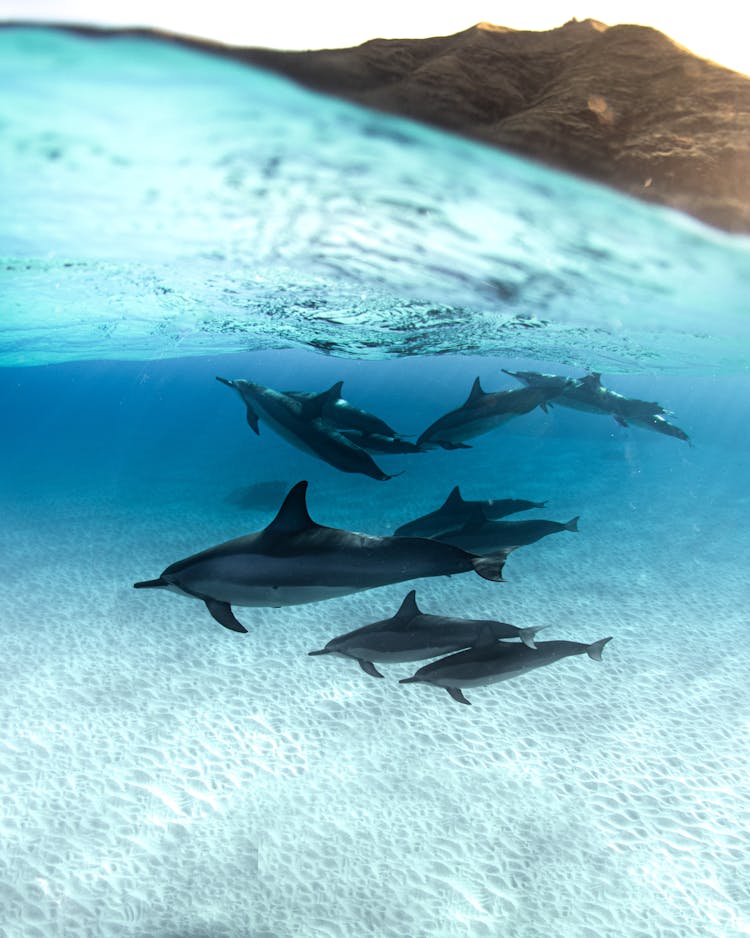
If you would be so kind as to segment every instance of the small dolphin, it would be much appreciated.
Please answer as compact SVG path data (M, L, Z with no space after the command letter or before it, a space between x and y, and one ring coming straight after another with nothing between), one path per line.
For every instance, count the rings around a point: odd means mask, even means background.
M478 524L470 520L462 528L442 533L434 539L482 555L487 555L531 544L546 536L564 531L578 532L579 515L564 523L541 519L509 522L499 521L482 521Z
M517 499L475 500L470 501L462 498L459 486L455 486L442 506L438 509L403 525L395 530L394 536L438 537L442 533L463 527L468 521L476 521L480 523L485 520L498 519L514 513L544 507L547 502L535 502Z
M378 433L365 433L361 430L351 429L341 429L341 433L354 444L368 451L386 454L412 454L425 452L425 449L399 436L389 436Z
M282 392L289 396L305 402L315 401L319 402L320 407L318 415L332 424L339 429L358 430L363 434L377 434L387 437L398 437L398 433L384 421L375 415L369 412L356 407L341 396L343 381L338 381L330 389L321 393L298 391L288 391Z
M675 425L670 423L662 416L657 414L645 417L630 418L630 422L648 429L652 429L662 434L675 437L686 442L692 446L689 436L680 428ZM623 420L618 420L622 425L627 426L627 422Z
M573 409L612 416L619 425L626 427L632 423L690 442L688 435L679 428L667 422L665 417L670 413L659 403L624 396L601 385L601 373L593 372L580 379L571 379L561 376L532 372L513 372L502 368L505 373L518 379L528 387L560 389L560 393L554 403Z
M485 433L513 418L529 412L539 405L546 413L546 405L549 400L558 396L560 390L534 387L487 393L481 387L480 379L476 378L466 402L460 407L445 414L428 427L417 440L417 445L441 446L446 449L467 448L464 441Z
M425 614L418 608L415 597L416 590L410 590L398 611L392 618L373 623L332 639L322 650L308 652L312 656L334 654L355 659L366 673L375 677L383 677L372 662L409 662L431 658L469 647L506 638L519 638L530 647L534 649L534 636L541 628L520 629L509 624L492 620L473 620Z
M284 393L241 379L233 380L217 377L218 381L236 390L246 405L248 423L258 433L258 417L264 419L272 429L295 447L313 455L344 472L360 473L381 481L394 478L381 470L368 453L345 437L336 429L318 416L323 405L320 400L306 401L290 397Z
M256 607L279 607L319 601L407 580L473 571L488 580L501 581L506 556L489 558L475 556L457 548L427 539L378 537L317 525L309 516L306 504L307 481L301 481L291 489L273 521L261 531L220 544L172 564L157 579L134 583L135 588L163 588L202 600L213 617L226 628L241 632L247 631L234 615L232 605Z
M513 678L528 671L554 663L563 658L585 653L594 660L601 660L603 647L611 640L611 636L589 645L570 641L558 641L538 642L535 651L523 644L500 641L490 645L485 645L456 653L422 667L412 677L401 679L399 683L428 683L445 688L454 700L463 704L471 704L462 693L462 688L481 686Z

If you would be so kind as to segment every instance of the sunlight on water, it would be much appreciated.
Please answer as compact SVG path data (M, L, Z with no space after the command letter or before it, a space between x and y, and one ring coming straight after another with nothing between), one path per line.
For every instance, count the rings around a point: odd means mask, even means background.
M155 42L123 38L100 42L37 30L0 32L2 82L0 159L5 182L0 214L5 302L0 357L5 365L85 358L144 358L291 345L369 356L466 350L511 354L518 348L531 355L619 368L740 367L749 337L750 244L680 216L476 144L306 92L275 76Z
M5 443L0 464L0 938L320 938L717 938L746 933L750 916L747 651L748 463L748 243L508 155L307 93L275 77L151 41L90 41L44 30L0 30L0 256L0 432ZM552 522L546 535L511 552L502 584L460 569L307 604L270 607L232 601L240 635L208 593L132 587L161 577L178 559L269 526L286 492L303 479L313 522L380 537L439 509L456 485L466 500L520 499L538 506L500 521ZM412 587L423 614L539 629L536 642L608 643L600 660L583 653L494 685L463 685L470 707L436 683L401 683L426 661L376 660L383 680L347 656L308 656L345 633L394 616ZM310 454L337 414L309 398L343 381L342 398L390 425L402 452L370 454L382 475L337 470L334 457ZM599 391L595 377L564 386L590 396L541 399L493 427L444 420L468 399L476 377L489 395L522 387L509 372L546 372L579 380L594 367L617 398ZM231 380L309 394L295 399L306 437L274 421L268 396L241 398ZM339 552L311 552L337 587L354 548ZM263 540L262 559L304 555L289 528L277 553ZM465 539L489 520L486 506L449 532ZM427 549L421 541L399 557L400 572ZM248 589L246 568L226 579ZM484 627L474 644L492 649Z

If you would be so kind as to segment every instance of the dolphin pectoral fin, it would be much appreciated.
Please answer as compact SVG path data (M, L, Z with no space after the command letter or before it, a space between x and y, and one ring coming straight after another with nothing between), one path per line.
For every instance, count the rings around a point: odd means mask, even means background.
M235 632L246 633L248 630L237 620L232 611L231 607L228 603L212 599L205 599L204 601L207 609L211 616L220 624L224 627Z
M626 428L628 427L628 423L626 421L622 416L618 415L614 415L614 418L617 423L621 426Z
M246 404L246 421L255 434L259 436L258 415L249 404Z
M377 670L372 662L366 659L358 658L357 661L363 671L369 675L378 678L383 678L384 676Z
M471 705L471 703L463 694L460 688L456 687L447 687L446 689L453 700L459 703L467 705Z

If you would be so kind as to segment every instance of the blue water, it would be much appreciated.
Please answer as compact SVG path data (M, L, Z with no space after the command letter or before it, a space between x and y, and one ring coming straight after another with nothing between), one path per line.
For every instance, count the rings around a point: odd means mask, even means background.
M147 938L530 936L724 936L750 933L747 658L748 454L748 245L679 216L466 142L308 94L269 75L134 39L101 44L45 31L2 31L1 161L0 504L0 937L127 936ZM548 502L536 517L580 518L580 532L554 535L510 555L503 585L470 574L416 581L302 607L236 610L249 635L226 632L193 599L131 589L178 558L268 524L274 508L238 506L232 494L256 482L309 480L309 513L321 523L380 535L439 505L457 483L466 498L517 497ZM243 377L278 389L321 390L343 378L345 397L412 436L465 399L475 376L489 392L515 386L502 367L579 375L597 366L609 388L667 406L694 445L561 407L520 417L461 451L375 457L392 481L344 474L284 442L261 423L260 437L248 430L240 400L214 376ZM412 665L386 666L379 682L343 659L307 657L336 634L393 614L412 585L423 611L549 627L545 637L590 642L612 634L601 663L579 657L470 694L470 709L427 685L398 686Z

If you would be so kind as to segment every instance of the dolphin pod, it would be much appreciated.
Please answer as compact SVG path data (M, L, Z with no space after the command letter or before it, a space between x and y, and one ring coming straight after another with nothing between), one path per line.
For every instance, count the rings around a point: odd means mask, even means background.
M365 449L355 444L330 422L322 418L322 412L331 394L339 392L333 390L307 398L300 398L242 379L234 380L218 377L218 381L234 389L239 394L246 406L247 421L255 433L259 433L258 422L260 417L278 434L294 446L319 458L340 470L349 473L360 473L381 481L393 478L379 467Z
M618 424L624 427L633 424L689 442L689 437L682 429L667 421L668 412L660 404L626 397L601 385L601 373L593 372L579 379L573 379L557 375L524 371L514 372L503 368L502 371L522 382L526 387L558 391L554 404L582 411L612 416Z
M332 639L323 649L308 653L314 656L332 654L355 659L366 673L375 677L384 676L374 667L374 662L408 662L426 659L473 646L481 642L491 642L507 638L519 638L531 648L535 648L534 637L539 628L520 629L510 624L493 620L473 620L422 613L416 602L416 590L410 590L394 617L375 622Z
M306 502L307 481L301 481L290 490L273 521L261 531L228 541L171 564L155 580L135 582L135 588L162 588L201 600L215 620L230 630L244 632L248 631L235 617L232 606L279 607L320 601L407 580L455 574L473 571L485 579L501 582L505 556L479 557L458 548L429 539L378 537L319 525L310 518Z
M518 499L465 500L461 495L459 486L455 486L443 504L438 509L404 524L394 531L395 536L437 537L441 534L461 528L471 521L496 520L516 513L544 507L547 502L536 502Z

